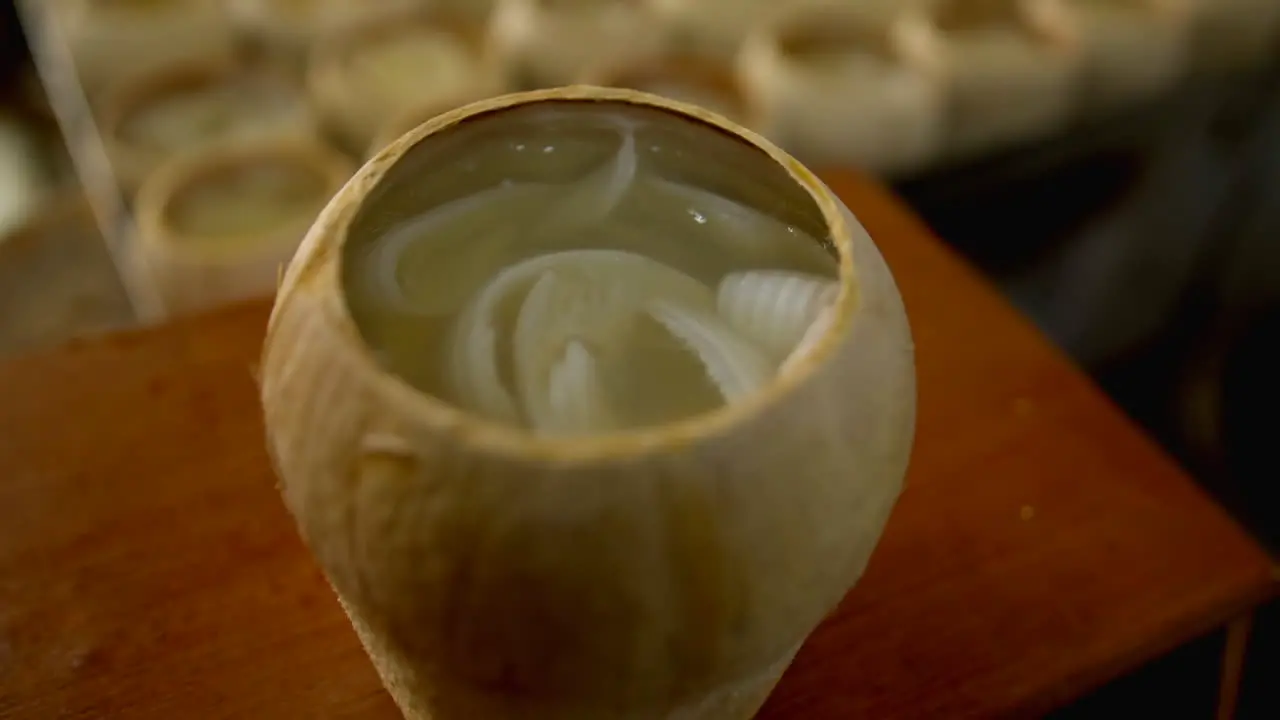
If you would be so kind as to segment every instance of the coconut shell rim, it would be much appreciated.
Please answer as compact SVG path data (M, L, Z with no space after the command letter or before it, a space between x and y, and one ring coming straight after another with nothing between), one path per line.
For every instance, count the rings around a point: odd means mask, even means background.
M700 107L631 89L573 85L508 94L484 99L439 115L405 134L371 158L334 197L320 215L283 274L267 327L262 363L267 367L277 323L305 286L316 286L307 312L323 316L315 319L332 331L314 351L340 355L344 366L360 375L381 407L392 409L411 426L422 427L483 453L557 463L584 463L638 459L725 435L778 405L801 384L811 381L820 366L832 360L863 305L853 259L853 227L846 221L844 205L813 172L761 135ZM662 110L725 133L764 153L810 196L821 214L836 252L840 287L832 320L813 347L787 373L781 373L749 397L664 424L580 436L544 436L485 418L415 388L397 374L381 365L350 312L342 281L342 258L349 228L363 206L363 199L408 152L422 140L469 120L523 106L556 101L618 103Z
M172 259L211 265L234 265L251 260L266 249L279 245L281 230L297 226L293 222L263 231L224 236L219 239L235 243L252 242L252 250L228 252L204 243L194 244L185 242L187 234L173 227L166 217L171 201L193 183L220 171L252 163L261 158L272 157L290 160L314 173L323 181L325 193L336 193L351 175L353 164L344 155L311 138L288 138L269 136L250 140L229 140L206 145L178 155L161 165L143 183L134 201L139 249L153 253L159 252Z

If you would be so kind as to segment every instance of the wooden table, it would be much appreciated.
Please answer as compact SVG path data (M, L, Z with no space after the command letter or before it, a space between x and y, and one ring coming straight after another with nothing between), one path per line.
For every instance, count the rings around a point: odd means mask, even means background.
M761 716L768 720L1022 716L1046 710L1205 631L1243 617L1277 592L1277 577L1263 552L1073 367L889 195L854 176L830 178L880 244L903 289L918 343L920 394L919 435L907 489L863 581L807 645ZM393 718L397 715L278 500L264 450L253 372L267 309L254 305L155 329L90 341L0 367L0 718Z

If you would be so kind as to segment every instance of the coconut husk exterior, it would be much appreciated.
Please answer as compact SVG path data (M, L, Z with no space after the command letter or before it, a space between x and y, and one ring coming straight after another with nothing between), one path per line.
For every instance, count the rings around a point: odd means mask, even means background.
M181 314L253 297L268 297L277 284L281 267L287 263L313 221L315 216L299 218L253 236L226 238L226 245L239 249L232 251L211 248L209 242L193 243L180 228L175 227L169 214L175 200L195 185L216 174L240 167L252 167L259 164L296 164L322 180L327 196L337 192L354 170L349 160L335 151L309 140L288 141L273 139L215 144L171 159L150 176L140 189L136 202L137 231L132 250L135 263L150 281L168 314Z
M268 442L285 501L398 706L414 720L621 718L699 720L746 720L758 710L798 647L862 574L899 494L913 439L916 408L913 347L904 307L889 270L864 228L813 174L764 138L699 108L629 90L577 86L494 98L441 115L401 137L365 165L323 211L283 277L263 348L261 391ZM829 329L795 367L747 400L671 424L598 436L550 439L478 418L417 391L379 365L346 307L340 260L365 199L387 191L388 174L421 140L475 118L541 102L616 102L658 109L716 129L759 151L792 189L814 201L813 223L828 230L842 285Z
M934 160L942 146L947 108L941 54L925 15L893 0L865 5L838 5L830 3L802 3L760 27L748 37L738 58L737 69L741 83L760 111L759 130L805 160L816 160L833 165L852 166L883 174L898 174L915 170ZM858 43L887 60L879 77L869 82L865 75L834 77L832 72L807 67L787 49L803 35Z
M362 153L385 128L390 117L393 121L424 107L436 107L443 110L504 92L506 88L500 73L484 43L484 24L476 18L444 10L412 9L407 11L383 13L328 36L316 46L309 60L306 83L313 104L328 125L349 149ZM371 46L387 35L396 33L411 25L422 25L441 29L462 40L475 56L475 75L465 83L465 90L438 97L410 91L389 96L376 92L348 72L347 60L363 46Z
M229 16L219 0L185 0L161 4L149 9L130 7L128 3L114 3L107 0L66 0L57 15L63 37L68 45L76 68L79 81L91 98L106 87L125 82L168 65L202 59L227 61L236 56L235 34Z
M159 149L141 146L122 135L123 128L133 115L147 106L186 89L206 87L212 88L221 82L228 82L252 74L278 83L281 92L296 96L296 110L246 132L243 138L276 137L291 140L318 136L318 129L304 95L296 90L287 77L266 66L253 66L223 58L210 58L178 63L136 77L107 89L101 94L100 129L106 151L117 180L128 196L132 197L145 180L169 155ZM205 142L214 143L230 139L216 133Z

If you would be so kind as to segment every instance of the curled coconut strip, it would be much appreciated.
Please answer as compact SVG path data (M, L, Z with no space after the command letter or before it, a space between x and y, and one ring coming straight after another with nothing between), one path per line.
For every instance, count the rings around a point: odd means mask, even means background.
M542 344L553 342L557 334L565 341L573 332L566 318L577 317L594 336L590 338L595 343L621 342L633 318L648 302L660 297L677 306L714 310L715 297L708 287L683 273L639 255L622 251L593 249L564 251L531 258L503 270L480 290L459 316L448 364L450 377L460 402L470 409L502 422L519 423L523 415L500 377L497 356L497 309L501 303L530 292L548 271L556 271L557 276L573 276L582 290L582 308L574 315L540 310L537 305L527 311L523 325L518 318L519 342L515 343L516 366L530 362L559 352L559 343L554 351L542 351ZM532 376L539 373L528 369L529 376L521 383L526 389L539 387Z
M709 190L659 177L649 180L662 193L686 206L686 210L697 222L711 226L717 239L726 249L754 261L767 261L778 256L778 248L802 239L817 242L811 238L806 238L802 232L754 208Z
M632 187L637 177L638 161L635 131L640 127L639 123L628 118L614 118L613 122L622 137L619 148L607 163L574 183L539 225L534 234L543 235L564 234L600 223L615 211Z
M582 343L576 340L569 343L560 362L551 369L548 385L548 396L551 422L541 429L545 432L579 433L604 431L614 427L613 417L604 400L605 395L597 370L595 359Z
M422 297L409 299L399 278L401 263L407 250L431 236L456 232L459 226L479 224L494 217L494 205L529 197L548 186L538 183L515 184L508 180L496 186L445 204L397 225L382 235L370 249L369 268L364 277L375 295L398 311L420 315L437 315L450 311L463 301L462 295L495 268L467 253L457 252L455 248L443 247L433 273L433 281ZM624 118L615 120L622 137L619 149L605 165L577 181L537 225L533 235L543 236L568 233L602 221L617 208L635 181L638 165L635 132L640 124ZM474 246L490 248L495 255L501 248L478 241Z
M571 272L551 270L543 273L525 298L516 321L513 345L516 385L527 421L535 431L547 433L567 433L609 429L613 424L596 369L596 358L578 338L585 337L598 341L609 334L615 337L623 332L632 310L624 292L616 292L617 284L596 282Z
M793 352L822 310L833 303L838 292L838 284L832 280L804 273L774 270L731 273L720 282L717 295L718 309L732 327L780 358Z
M424 288L419 297L409 298L400 279L401 264L407 251L418 243L433 242L431 236L452 235L461 227L491 221L493 217L493 205L532 195L540 186L505 183L444 204L397 225L379 237L370 247L365 271L360 279L367 284L374 295L401 312L425 316L442 314L453 310L465 300L465 294L495 269L488 264L476 261L474 256L438 239L434 240L440 247L433 260L432 283ZM490 247L496 255L500 248L490 243L473 243L478 247Z
M777 367L763 352L739 335L714 313L664 300L654 300L649 307L649 314L697 356L726 402L733 402L759 389L775 374Z

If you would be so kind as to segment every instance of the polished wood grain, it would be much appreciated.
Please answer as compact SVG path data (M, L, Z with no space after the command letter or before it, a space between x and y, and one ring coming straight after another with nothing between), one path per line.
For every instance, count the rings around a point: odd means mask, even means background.
M855 176L838 174L829 179L873 233L900 282L917 336L920 380L919 435L907 489L865 579L807 645L762 714L768 720L1011 716L1043 711L1199 633L1228 622L1277 592L1276 578L1265 554L1074 368L887 193ZM305 553L277 497L265 454L253 374L267 309L256 304L156 329L90 341L0 367L0 718L392 718L396 716L329 589Z

